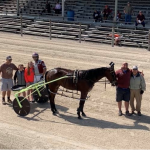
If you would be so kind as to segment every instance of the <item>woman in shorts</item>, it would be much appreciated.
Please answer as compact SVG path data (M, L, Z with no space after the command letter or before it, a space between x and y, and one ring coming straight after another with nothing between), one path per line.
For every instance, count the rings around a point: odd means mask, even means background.
M34 82L34 68L33 63L31 60L30 63L29 61L26 69L25 67L25 70L24 75L27 87L33 84ZM27 91L28 99L30 101L34 100L33 99L32 93L32 89L31 89Z

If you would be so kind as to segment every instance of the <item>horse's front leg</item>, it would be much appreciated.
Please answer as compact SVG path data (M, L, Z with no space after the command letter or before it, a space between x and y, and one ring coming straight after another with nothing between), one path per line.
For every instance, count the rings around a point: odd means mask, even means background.
M85 117L86 115L83 110L85 101L87 96L87 93L85 93L81 92L81 96L80 99L81 99L79 103L79 108L77 109L78 119L82 119L81 118L80 112L83 114L81 115Z

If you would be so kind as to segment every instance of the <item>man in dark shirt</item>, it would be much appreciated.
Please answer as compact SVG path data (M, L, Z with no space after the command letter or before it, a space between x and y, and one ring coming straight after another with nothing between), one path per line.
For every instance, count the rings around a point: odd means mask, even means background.
M105 21L106 19L107 21L109 14L110 16L111 10L108 6L109 5L106 5L103 11L103 15Z
M102 21L102 18L99 12L96 10L95 12L94 10L93 17L95 21L95 22L100 21Z
M45 8L42 10L41 15L47 11L47 13L50 13L51 11L50 1L49 3L47 0Z
M138 24L142 24L144 28L145 26L145 21L144 23L145 17L142 13L141 10L137 16L137 19L135 25L137 28Z
M13 70L18 70L18 69L12 62L12 58L13 57L9 56L6 58L6 62L0 66L0 72L2 79L1 78L2 85L1 83L2 98L2 103L3 105L7 104L5 102L6 91L7 93L7 99L8 103L12 103L11 99L10 101L11 89L13 85L13 81L12 78L13 74Z
M122 116L122 109L121 111L122 104L122 100L126 102L125 103L126 115L128 116L132 115L129 112L129 108L130 92L129 86L130 84L131 71L128 67L128 63L123 63L122 67L120 68L122 69L117 70L116 73L117 81L118 85L116 89L116 100L118 104L119 112L119 116Z

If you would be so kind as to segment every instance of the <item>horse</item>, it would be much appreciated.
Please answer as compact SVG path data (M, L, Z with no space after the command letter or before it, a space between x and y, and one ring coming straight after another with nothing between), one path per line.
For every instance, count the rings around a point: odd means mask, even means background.
M68 76L68 78L64 78L55 82L50 83L46 85L47 90L49 95L51 110L53 114L57 114L57 110L55 106L55 96L60 86L61 86L69 90L74 90L79 91L81 92L79 106L77 109L77 111L78 119L82 119L81 118L80 112L84 118L86 115L83 110L85 101L89 92L91 91L95 83L97 82L104 77L105 77L108 79L112 86L115 86L117 82L114 68L114 64L112 61L109 65L111 66L109 67L104 67L86 70L78 70L78 72L74 71L76 70L71 70L63 68L55 68L46 72L45 77L45 83L62 77L64 76ZM74 80L76 79L76 83ZM75 75L76 78L74 78Z

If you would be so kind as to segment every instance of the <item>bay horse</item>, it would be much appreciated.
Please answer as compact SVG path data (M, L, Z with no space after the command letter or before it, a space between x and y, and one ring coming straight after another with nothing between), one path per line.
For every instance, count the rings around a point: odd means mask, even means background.
M82 116L86 116L83 110L85 101L89 92L91 91L95 83L97 82L104 77L105 77L108 79L112 86L115 86L116 84L116 77L114 68L114 64L112 61L109 65L111 66L109 67L104 67L87 70L79 70L78 72L77 81L75 84L72 77L65 78L52 83L46 85L47 90L48 90L50 102L51 110L53 114L57 113L57 110L55 106L55 96L57 92L59 87L61 86L67 89L72 90L76 90L81 92L79 106L77 110L77 114L79 119L81 119L80 111L82 114ZM62 68L56 68L46 72L45 77L45 82L47 82L60 78L64 76L74 76L75 71L73 70L66 69Z

